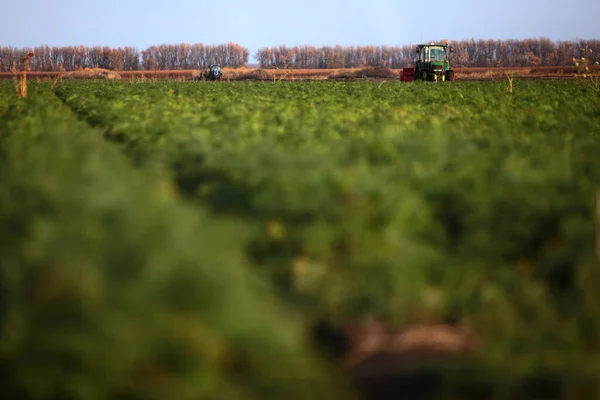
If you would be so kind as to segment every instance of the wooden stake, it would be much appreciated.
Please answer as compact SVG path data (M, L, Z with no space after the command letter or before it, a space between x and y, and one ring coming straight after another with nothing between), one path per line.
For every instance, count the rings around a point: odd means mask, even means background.
M26 74L29 67L29 60L34 56L34 52L30 52L22 59L23 69L23 74L21 78L20 87L20 91L19 96L22 97L26 97L27 95L27 79Z

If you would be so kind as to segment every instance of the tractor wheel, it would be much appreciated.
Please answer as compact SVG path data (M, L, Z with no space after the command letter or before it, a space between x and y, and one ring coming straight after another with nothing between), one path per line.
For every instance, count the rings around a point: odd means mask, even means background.
M422 79L423 81L427 81L428 79L428 75L426 71L423 71L422 74Z

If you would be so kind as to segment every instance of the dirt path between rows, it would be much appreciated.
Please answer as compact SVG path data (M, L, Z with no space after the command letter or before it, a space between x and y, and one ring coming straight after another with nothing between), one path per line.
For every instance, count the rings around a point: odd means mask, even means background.
M575 66L553 66L551 67L523 67L507 68L503 67L495 68L478 67L474 68L454 68L456 81L480 81L503 80L510 76L517 80L556 80L573 79L577 77ZM335 76L351 76L361 69L353 68L345 69L262 69L271 77L268 79L285 81L308 80L328 80ZM200 70L157 70L155 71L109 71L116 77L129 80L144 79L166 79L189 80L200 76ZM68 72L50 71L45 72L31 71L27 74L30 79L55 79L59 78L82 79L100 77L96 72L88 74L77 71ZM242 75L255 72L261 69L238 68L240 69L223 68L225 81L233 80ZM342 78L338 80L362 80L366 79L379 81L384 80L392 81L399 78L401 69L390 69L394 77L380 78ZM0 79L12 79L19 75L9 72L0 72ZM600 73L600 66L592 66L590 70L594 73Z

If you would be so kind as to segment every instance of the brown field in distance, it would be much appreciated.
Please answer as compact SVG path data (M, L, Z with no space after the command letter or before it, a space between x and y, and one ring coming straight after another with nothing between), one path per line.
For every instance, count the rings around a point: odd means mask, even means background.
M488 80L505 79L507 74L513 73L515 79L565 79L574 78L576 74L576 68L572 66L542 66L538 67L508 67L490 68L486 67L454 68L456 80ZM275 80L327 80L331 74L352 74L360 69L357 68L333 69L263 69ZM171 79L186 80L200 76L201 70L169 70L139 71L114 71L123 79ZM41 79L72 78L78 79L83 78L94 78L96 74L105 75L107 71L101 70L87 70L85 71L59 72L58 71L50 72L28 71L27 75L29 79ZM223 68L225 80L234 79L244 74L254 72L259 68ZM1 72L0 79L10 79L18 75L8 72ZM590 68L596 72L600 72L600 66L594 66ZM394 74L399 77L401 69L393 69Z

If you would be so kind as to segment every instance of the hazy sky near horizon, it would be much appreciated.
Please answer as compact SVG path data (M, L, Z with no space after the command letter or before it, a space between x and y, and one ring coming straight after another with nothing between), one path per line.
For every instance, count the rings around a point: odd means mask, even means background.
M283 45L401 45L441 39L457 40L468 39L517 39L547 37L554 40L600 39L600 0L500 0L496 1L458 0L425 2L382 0L348 0L340 1L312 0L296 1L274 0L199 0L98 0L91 2L76 0L22 0L4 2L0 16L0 46L26 47L42 45L107 45L113 47L133 46L140 49L164 43L194 43L217 44L232 41L250 49L250 62L254 61L253 55L260 47Z

